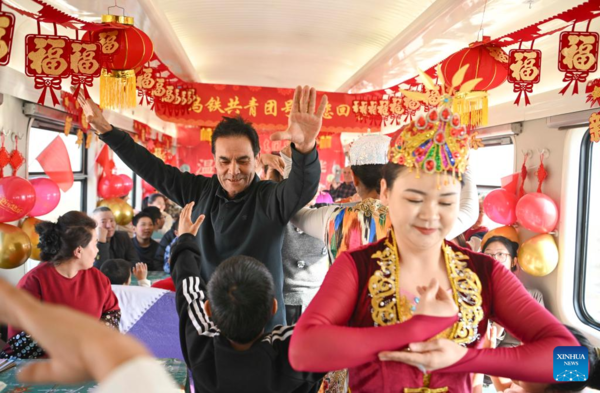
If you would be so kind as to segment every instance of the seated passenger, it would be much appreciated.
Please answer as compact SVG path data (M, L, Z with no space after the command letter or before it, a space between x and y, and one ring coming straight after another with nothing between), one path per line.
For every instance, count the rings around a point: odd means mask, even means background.
M126 232L116 230L116 221L113 213L108 207L102 206L97 208L93 212L93 217L97 224L98 242L98 254L94 263L94 267L101 268L103 263L109 259L121 259L129 262L130 268L134 266L138 259L136 252L131 239Z
M43 302L58 304L72 308L101 320L107 325L118 329L120 318L120 311L117 299L112 291L109 279L98 270L92 268L98 250L97 245L96 222L85 214L77 211L71 211L59 217L57 223L43 222L36 225L36 231L40 236L39 246L41 250L40 258L43 262L23 276L17 285ZM9 326L8 333L8 346L2 354L27 359L40 358L45 352L37 344L28 333Z
M172 254L171 261L172 276L177 288L176 302L180 320L181 344L186 362L192 372L196 392L317 392L323 374L298 372L292 369L288 360L288 349L294 327L277 327L269 334L264 333L266 325L277 309L273 279L266 267L254 258L242 256L234 256L220 263L209 281L207 290L200 273L200 251L194 238L205 216L201 215L194 224L191 220L192 203L185 206L180 217L179 231L180 235Z
M159 244L151 238L154 228L154 224L151 216L143 212L141 212L134 216L133 221L135 236L133 239L133 244L138 256L138 261L146 263L150 271L157 271L162 270L162 262L161 258L157 256L157 251Z
M121 259L111 259L106 261L101 268L100 271L109 278L112 285L131 285L131 279L132 271L136 278L140 287L150 287L151 283L147 278L147 265L142 262L138 262L132 270L128 261Z
M165 223L165 219L163 215L157 207L153 206L149 206L141 211L151 216L154 226L154 230L152 238L158 241L162 238L163 234L162 230L164 229Z
M157 207L161 213L164 220L164 226L158 229L158 231L156 239L160 239L172 226L173 222L173 218L167 212L169 205L174 202L169 201L165 196L159 193L154 193L145 198L142 203L142 210L150 206Z

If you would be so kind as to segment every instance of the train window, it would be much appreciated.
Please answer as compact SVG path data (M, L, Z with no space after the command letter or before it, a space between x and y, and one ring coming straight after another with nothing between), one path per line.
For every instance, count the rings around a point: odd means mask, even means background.
M489 190L501 187L500 179L515 172L514 168L515 156L515 146L512 138L508 136L484 139L482 140L484 147L471 151L469 160L474 180L478 187L483 188L481 191Z
M72 169L74 173L82 173L84 170L84 155L81 147L76 144L77 137L74 133L67 136L63 133L58 133L55 131L41 128L31 127L30 131L28 156L29 174L43 174L44 172L36 157L59 135L65 144L70 160Z
M575 281L576 294L575 309L580 319L585 323L600 328L600 286L600 227L598 219L600 215L600 165L600 144L590 142L589 129L583 139L581 152L578 209L576 267Z
M30 128L28 156L29 178L42 177L47 176L36 158L58 135L64 141L69 157L74 175L74 184L66 193L61 191L61 199L59 205L51 212L44 216L38 218L44 220L55 220L61 215L74 209L85 212L86 210L86 187L87 181L86 166L87 150L81 147L76 144L77 136L73 134L67 136L63 133L41 127L32 127Z

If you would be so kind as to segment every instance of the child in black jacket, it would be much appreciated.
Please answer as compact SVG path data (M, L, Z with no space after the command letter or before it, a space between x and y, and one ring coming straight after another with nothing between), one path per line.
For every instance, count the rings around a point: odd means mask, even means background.
M205 216L200 216L194 224L191 220L193 202L182 209L179 224L179 238L171 254L171 274L176 287L176 301L180 322L180 340L186 363L192 372L196 392L258 392L262 393L287 392L301 393L318 391L323 374L299 372L292 369L288 360L289 345L294 326L277 326L270 334L264 334L264 328L277 309L273 279L266 267L254 258L242 256L232 257L222 262L213 274L207 288L200 275L200 253L195 236Z

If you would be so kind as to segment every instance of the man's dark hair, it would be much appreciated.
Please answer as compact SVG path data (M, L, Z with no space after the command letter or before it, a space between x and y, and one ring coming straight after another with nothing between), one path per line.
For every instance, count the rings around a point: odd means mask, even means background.
M383 178L383 164L369 164L365 165L354 165L350 167L355 176L357 176L360 181L369 191L374 190L379 194L380 192L381 179Z
M148 218L154 223L155 222L152 216L151 217L148 213L142 212L140 212L133 217L132 223L134 227L137 226L138 223L140 219L144 218Z
M99 206L94 209L92 213L93 214L101 212L111 212L113 211L109 208L105 206Z
M254 155L257 156L260 151L259 139L256 131L250 122L246 122L241 116L231 117L226 117L224 116L222 121L215 128L212 135L212 153L215 154L215 143L218 138L223 137L246 137L250 141Z
M142 210L143 213L145 213L150 216L155 226L157 222L162 216L160 209L154 206L149 206Z
M245 256L234 256L222 262L214 272L208 284L208 297L213 321L225 337L237 343L245 344L250 342L259 336L272 316L273 301L275 294L273 279L266 267L256 259Z
M101 265L100 271L109 278L111 284L116 285L122 285L126 284L129 280L131 273L131 264L127 261L123 259L108 259Z

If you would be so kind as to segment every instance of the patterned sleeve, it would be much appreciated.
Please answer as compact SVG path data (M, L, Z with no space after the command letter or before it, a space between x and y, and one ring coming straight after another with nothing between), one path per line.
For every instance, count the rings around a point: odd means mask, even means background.
M45 355L44 351L30 335L22 331L9 339L7 343L10 349L10 355L3 351L0 354L0 358L9 358L32 359L37 359L42 357Z
M105 325L116 329L119 330L119 326L121 318L121 311L117 309L117 310L110 311L102 314L101 319L101 320Z

